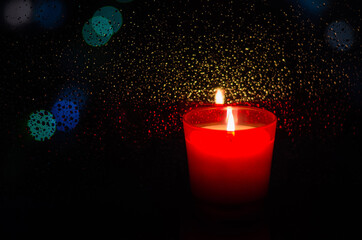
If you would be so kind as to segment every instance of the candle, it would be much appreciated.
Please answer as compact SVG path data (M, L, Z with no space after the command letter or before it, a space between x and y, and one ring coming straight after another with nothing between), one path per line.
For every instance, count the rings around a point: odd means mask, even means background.
M221 89L216 89L215 100L215 104L218 105L223 105L225 101L224 98L224 91Z
M241 204L260 200L266 196L268 188L276 125L276 119L275 115L265 110L249 107L209 107L195 109L186 114L183 119L185 137L186 143L191 189L195 197L200 200L209 203L228 205Z

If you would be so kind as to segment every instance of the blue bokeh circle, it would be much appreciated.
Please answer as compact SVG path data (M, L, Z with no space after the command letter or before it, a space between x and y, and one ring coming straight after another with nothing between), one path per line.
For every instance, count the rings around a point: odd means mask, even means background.
M65 8L63 2L62 2L58 0L42 0L35 5L34 14L34 20L37 22L43 27L47 29L51 29L55 28L59 26L63 23L64 19L64 12Z
M60 100L62 101L57 101L53 106L51 111L53 114L57 123L57 130L66 132L75 128L79 121L79 111L78 106L71 101L65 100Z

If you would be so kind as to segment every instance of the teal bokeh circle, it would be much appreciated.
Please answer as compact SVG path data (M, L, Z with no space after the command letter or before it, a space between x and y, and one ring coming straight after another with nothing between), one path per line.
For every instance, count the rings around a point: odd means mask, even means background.
M36 112L31 114L30 113L29 119L27 125L29 129L30 135L33 136L36 141L44 141L45 139L49 139L54 135L56 128L56 121L54 117L50 112L44 110L40 110Z
M121 13L117 8L110 6L106 6L99 9L94 13L93 18L98 17L102 17L108 20L112 27L114 33L118 32L121 27L123 23L123 18Z
M102 35L98 34L93 26L94 24L95 26L97 21L96 19L93 24L93 20L91 19L84 24L82 31L83 38L87 44L91 46L98 47L105 45L110 39L112 35L107 30L108 28L108 30L112 28L110 24L106 24L107 21L101 20L99 20L101 18L96 18L103 24L98 25L98 26L102 26L103 29L100 27L96 30L99 32L104 34Z

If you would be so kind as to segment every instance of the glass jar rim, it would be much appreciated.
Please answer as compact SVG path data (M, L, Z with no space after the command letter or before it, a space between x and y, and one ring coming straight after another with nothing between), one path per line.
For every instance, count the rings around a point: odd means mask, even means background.
M235 132L248 131L256 129L267 128L271 126L277 122L277 117L271 112L265 109L261 108L246 106L210 106L206 107L201 107L195 108L188 112L184 114L182 118L183 120L184 125L186 125L191 128L200 129L206 129L204 128L196 125L190 122L189 118L188 117L197 112L201 111L214 110L212 109L218 110L222 110L227 111L227 108L232 107L233 110L238 109L247 110L251 110L253 111L262 113L267 115L271 117L271 121L267 123L264 125L249 129L243 129L235 130ZM208 129L206 130L217 131L224 131L226 130L214 129Z

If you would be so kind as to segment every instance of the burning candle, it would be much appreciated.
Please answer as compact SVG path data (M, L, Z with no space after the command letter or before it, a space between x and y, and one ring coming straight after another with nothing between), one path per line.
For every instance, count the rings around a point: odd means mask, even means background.
M186 143L191 189L195 197L204 202L225 205L236 205L256 201L265 197L268 189L276 125L276 116L270 112L265 110L251 107L239 107L216 107L198 108L191 111L184 116L183 120Z
M222 89L216 89L215 100L215 104L220 105L224 104L224 93Z

